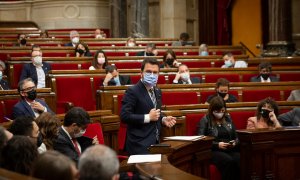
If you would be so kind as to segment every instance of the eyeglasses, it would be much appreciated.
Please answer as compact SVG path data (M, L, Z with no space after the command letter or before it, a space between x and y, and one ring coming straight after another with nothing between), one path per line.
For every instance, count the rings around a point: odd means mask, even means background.
M29 87L21 90L21 91L28 92L34 90L36 90L36 87L34 85L33 87Z

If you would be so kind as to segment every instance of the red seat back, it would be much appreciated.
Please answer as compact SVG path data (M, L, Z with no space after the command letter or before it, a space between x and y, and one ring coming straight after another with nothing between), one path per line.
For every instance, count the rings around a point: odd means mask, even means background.
M300 74L299 72L297 73L280 73L280 81L300 81Z
M141 67L141 63L139 62L116 62L118 63L114 63L117 68L120 69L140 69Z
M188 62L184 62L182 63L186 65L190 68L199 68L208 67L212 67L211 62L207 61L202 61L204 62L198 61L186 61Z
M236 129L246 129L247 125L247 121L249 117L251 117L255 116L255 111L233 111L235 112L230 112L230 115L232 119L233 123L234 124Z
M206 74L205 77L205 83L213 83L218 82L216 81L220 78L226 78L228 81L233 82L240 82L239 74Z
M13 82L10 82L11 86L11 88L16 88L18 87L18 83L20 79L21 74L23 67L24 64L20 63L21 64L14 64L13 67Z
M278 90L243 90L243 97L242 95L243 100L241 101L246 102L257 102L266 98L269 97L273 98L275 101L279 101L281 100L280 91Z
M189 136L197 135L198 131L197 133L197 125L200 121L205 115L205 113L198 113L196 114L186 114L186 135Z
M87 126L86 131L83 136L88 137L92 139L96 136L99 142L99 144L105 144L103 134L102 128L100 123L92 123Z
M177 105L192 104L196 104L201 103L198 101L199 97L199 96L197 92L162 92L162 104L165 105Z

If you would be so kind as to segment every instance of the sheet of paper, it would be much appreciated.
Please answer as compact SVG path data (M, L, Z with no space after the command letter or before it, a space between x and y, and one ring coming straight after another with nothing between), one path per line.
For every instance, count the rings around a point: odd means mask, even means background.
M134 163L138 163L153 162L160 162L161 160L161 154L151 154L149 155L131 155L129 158L127 163L129 164Z
M174 136L166 137L163 139L168 140L175 140L190 141L195 141L203 138L206 136L201 135L199 136Z

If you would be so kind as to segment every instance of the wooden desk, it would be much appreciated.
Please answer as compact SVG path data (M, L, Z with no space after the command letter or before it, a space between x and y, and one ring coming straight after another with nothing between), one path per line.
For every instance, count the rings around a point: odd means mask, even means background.
M300 164L300 128L296 129L281 129L271 130L267 129L250 131L248 130L241 130L237 131L241 144L241 179L245 180L250 179L300 179L300 175L298 171Z

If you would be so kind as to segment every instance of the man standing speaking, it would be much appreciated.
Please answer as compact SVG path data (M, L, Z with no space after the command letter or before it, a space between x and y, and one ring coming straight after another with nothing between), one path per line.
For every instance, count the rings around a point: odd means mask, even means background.
M173 127L176 123L176 118L171 116L163 116L160 111L162 105L161 96L161 90L156 87L157 82L159 73L159 65L158 61L154 58L147 58L142 62L141 73L141 79L135 86L129 87L124 96L122 101L121 116L122 121L127 124L127 133L126 138L125 149L130 155L139 154L148 154L148 148L153 144L159 143L160 129L161 131L162 124L168 127Z

